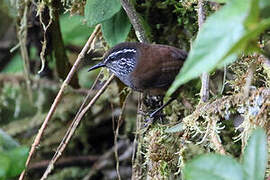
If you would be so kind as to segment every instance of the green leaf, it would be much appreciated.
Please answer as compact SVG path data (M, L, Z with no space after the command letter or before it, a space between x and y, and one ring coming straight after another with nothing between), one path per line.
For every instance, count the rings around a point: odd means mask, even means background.
M16 176L21 173L24 169L25 167L25 163L28 155L28 151L29 151L27 147L23 146L19 147L18 147L10 151L6 152L7 156L10 158L10 166L9 170L7 174L8 177L12 177Z
M231 63L233 63L236 59L238 55L236 54L238 53L229 53L231 54L227 56L221 61L223 62L219 62L217 65L217 68L221 68Z
M75 45L82 46L88 38L89 36L92 32L94 28L90 28L85 24L83 24L83 17L78 15L74 15L72 16L65 14L67 15L62 15L60 18L60 25L63 38L65 44L70 44Z
M223 67L223 66L233 62L233 60L231 57L235 56L236 59L238 53L239 54L240 52L247 51L250 47L254 46L256 47L256 39L263 31L269 27L270 27L270 18L262 21L260 23L256 28L248 31L243 36L231 49L227 54L225 57L225 59L219 64L216 66L219 68ZM255 42L253 42L254 40Z
M203 155L196 158L190 162L186 164L183 171L185 180L244 180L244 172L240 164L235 160L228 156L224 156L216 154L210 154L206 155Z
M208 18L205 22L195 41L187 59L184 65L173 84L169 90L167 94L170 95L181 85L196 77L200 76L204 72L209 72L215 68L219 62L223 60L224 56L228 53L235 43L239 41L245 32L244 22L248 14L251 0L238 0L227 4L220 10L215 13Z
M245 21L244 23L248 30L249 29L253 29L258 25L259 21L259 12L260 14L259 7L259 0L251 0L250 5L251 3L251 8L249 10L248 16Z
M177 124L165 130L165 132L170 133L180 132L184 130L184 128L183 123L178 123L180 124Z
M267 162L267 139L266 134L262 128L259 128L255 130L254 131L250 137L246 148L245 149L243 157L243 167L247 175L245 179L248 180L262 180L264 179Z
M103 36L110 47L111 47L121 42L125 41L127 37L131 27L131 25L127 16L124 10L122 8L120 11L111 18L108 20L102 23L102 30Z
M269 18L261 21L256 28L249 30L245 33L242 37L231 49L227 54L224 59L221 63L217 65L217 68L220 68L233 62L234 60L240 52L246 51L248 50L250 46L256 46L256 38L265 30L269 27L270 27L270 18ZM253 42L254 40L255 42L255 43Z
M119 1L120 0L87 0L85 8L85 17L89 26L93 26L102 22L109 19L121 9L121 5Z
M9 159L4 153L0 152L0 178L6 177L6 175L8 171L10 165L10 161Z
M210 72L215 68L219 68L235 61L239 53L251 50L253 53L257 37L265 30L270 27L270 18L259 21L259 10L269 5L269 2L261 5L258 0L247 0L249 1L240 0L238 1L231 1L221 10L209 17L205 23L202 29L198 34L190 53L181 71L177 76L175 81L167 93L167 95L170 95L181 85L192 79L197 77L204 72Z
M270 18L266 19L265 19L260 22L257 27L246 32L246 33L239 41L231 50L231 52L236 52L237 46L242 47L243 50L245 46L248 45L249 42L253 40L257 40L255 39L264 31L268 28L270 27Z
M1 129L0 130L0 150L10 150L19 146L18 142L14 140L14 139Z

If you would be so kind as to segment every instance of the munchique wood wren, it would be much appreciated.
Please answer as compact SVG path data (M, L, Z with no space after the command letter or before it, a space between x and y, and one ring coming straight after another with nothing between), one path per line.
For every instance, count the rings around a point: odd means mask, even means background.
M135 42L125 42L117 45L109 50L105 55L102 61L92 67L87 71L90 71L102 67L106 67L120 79L123 83L131 88L136 91L142 92L151 95L164 95L174 80L179 71L183 64L188 54L183 50L170 46L166 45L154 44L150 44ZM176 98L171 98L168 102L163 105L151 114L150 117L153 117L167 105Z

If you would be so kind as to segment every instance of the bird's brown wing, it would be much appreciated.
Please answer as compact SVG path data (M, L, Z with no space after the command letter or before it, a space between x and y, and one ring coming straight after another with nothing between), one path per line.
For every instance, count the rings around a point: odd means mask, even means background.
M151 45L152 46L143 47L142 52L139 57L143 56L143 61L141 57L140 60L136 66L134 73L136 73L137 77L140 80L134 83L136 86L151 90L156 89L166 90L171 85L183 64L188 54L184 51L170 46L160 45Z

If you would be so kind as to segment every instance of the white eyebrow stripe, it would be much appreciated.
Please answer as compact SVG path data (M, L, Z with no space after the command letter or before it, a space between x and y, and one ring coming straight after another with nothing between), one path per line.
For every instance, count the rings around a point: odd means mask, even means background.
M110 54L105 60L104 62L106 65L107 60L111 58L109 57L117 56L115 55L128 52L132 52L136 53L136 49L122 49L120 50L119 50Z

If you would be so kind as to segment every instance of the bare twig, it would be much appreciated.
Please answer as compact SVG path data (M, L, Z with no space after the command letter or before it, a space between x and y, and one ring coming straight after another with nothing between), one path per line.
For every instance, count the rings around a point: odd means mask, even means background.
M270 62L269 58L268 58L265 56L261 55L259 58L260 62L261 60L262 66L267 76L267 79L270 79Z
M92 106L97 100L101 94L105 91L107 87L113 79L114 77L114 75L111 75L110 77L98 92L93 98L90 102L81 112L75 120L74 124L72 124L72 128L71 128L70 132L67 132L67 137L63 143L60 144L62 144L61 148L59 145L58 150L55 154L42 177L41 180L45 180L50 172L53 170L54 164L58 159L61 155L67 144L73 135L82 118L85 114Z
M30 63L29 56L26 45L27 41L27 28L28 30L27 23L27 19L28 21L27 15L30 1L24 1L23 5L22 5L24 9L23 12L22 18L20 20L20 26L18 32L18 36L20 47L20 49L23 61L24 72L28 94L31 102L32 102L32 98L33 98L31 85L30 70Z
M141 126L141 122L143 122L138 118L141 117L140 112L139 114L141 105L142 94L141 93L138 97L137 113L136 128L138 130L139 130ZM135 133L135 135L133 143L133 148L132 161L133 166L135 163L136 154L136 150L138 138L138 133Z
M91 35L81 52L75 62L66 78L61 87L50 109L42 125L39 130L37 135L31 147L27 160L25 165L27 170L27 168L28 166L32 157L35 152L36 148L38 145L43 134L45 129L46 129L48 121L51 119L55 111L57 106L61 100L65 89L71 80L79 65L81 61L84 57L89 48L91 43L96 35L99 31L100 29L100 25L97 25L94 31ZM23 180L26 169L21 174L19 178L19 180Z
M132 180L140 179L142 172L142 166L139 166L140 160L142 159L141 150L142 144L141 146L142 139L143 137L141 136L139 131L142 126L143 118L143 116L139 113L142 109L143 107L142 98L143 100L143 95L141 92L138 97L137 117L136 122L136 126L137 132L136 130L135 137L133 142L133 146L132 163Z
M249 68L248 71L248 73L246 79L245 85L243 90L244 94L245 99L247 97L248 97L250 89L250 87L252 83L254 72L256 68L256 67L255 63L252 63Z
M122 124L123 116L124 111L126 106L127 100L131 92L129 92L126 97L124 102L122 106L121 112L118 119L116 128L114 132L114 144L115 150L114 148L115 153L116 165L116 169L117 175L119 180L121 180L120 172L119 167L119 163L118 148L118 142L117 140L118 138L120 125Z
M226 65L225 64L224 69L223 80L223 84L221 89L220 94L223 94L224 88L225 90L226 83L227 69Z
M80 107L76 115L68 129L66 133L58 147L53 157L48 165L48 166L52 167L54 167L54 165L58 159L59 159L67 145L75 131L81 119L78 119L83 109L88 101L90 96L92 93L93 89L96 85L98 80L101 75L101 72L100 72L92 86L83 102ZM49 170L49 167L48 167L46 171L48 171L48 175L52 169ZM96 93L96 95L93 99L98 95Z
M205 14L203 6L204 4L203 5L203 0L198 0L198 23L199 29L201 29L203 24L205 20Z
M124 8L132 24L134 29L137 37L140 42L149 42L148 37L147 39L146 33L138 16L133 6L130 2L129 0L120 0L121 3L123 8Z
M119 161L118 148L118 144L117 139L118 139L120 124L120 119L121 121L120 117L118 120L116 129L114 133L114 145L115 143L114 147L114 151L116 162L116 170L118 178L118 180L121 180L121 177L119 167ZM123 112L123 109L122 110Z
M202 103L203 102L207 102L209 98L209 74L205 72L203 73L202 74L201 78L202 84L200 94Z
M49 165L50 167L54 167L54 165L58 159L59 159L68 143L74 133L76 128L78 125L80 121L80 119L78 119L82 111L89 99L91 94L99 79L101 75L101 72L100 72L97 77L90 90L89 90L87 95L80 107L77 113L70 126L57 149ZM92 42L95 42L96 37L94 39ZM90 49L94 48L94 46L90 48ZM92 44L94 43L90 43Z
M201 101L204 102L208 101L209 97L209 74L205 72L203 73L202 74L201 78L202 84L200 93L201 99ZM203 24L205 19L205 15L203 7L203 0L198 0L198 20L199 30L201 29L202 25Z

